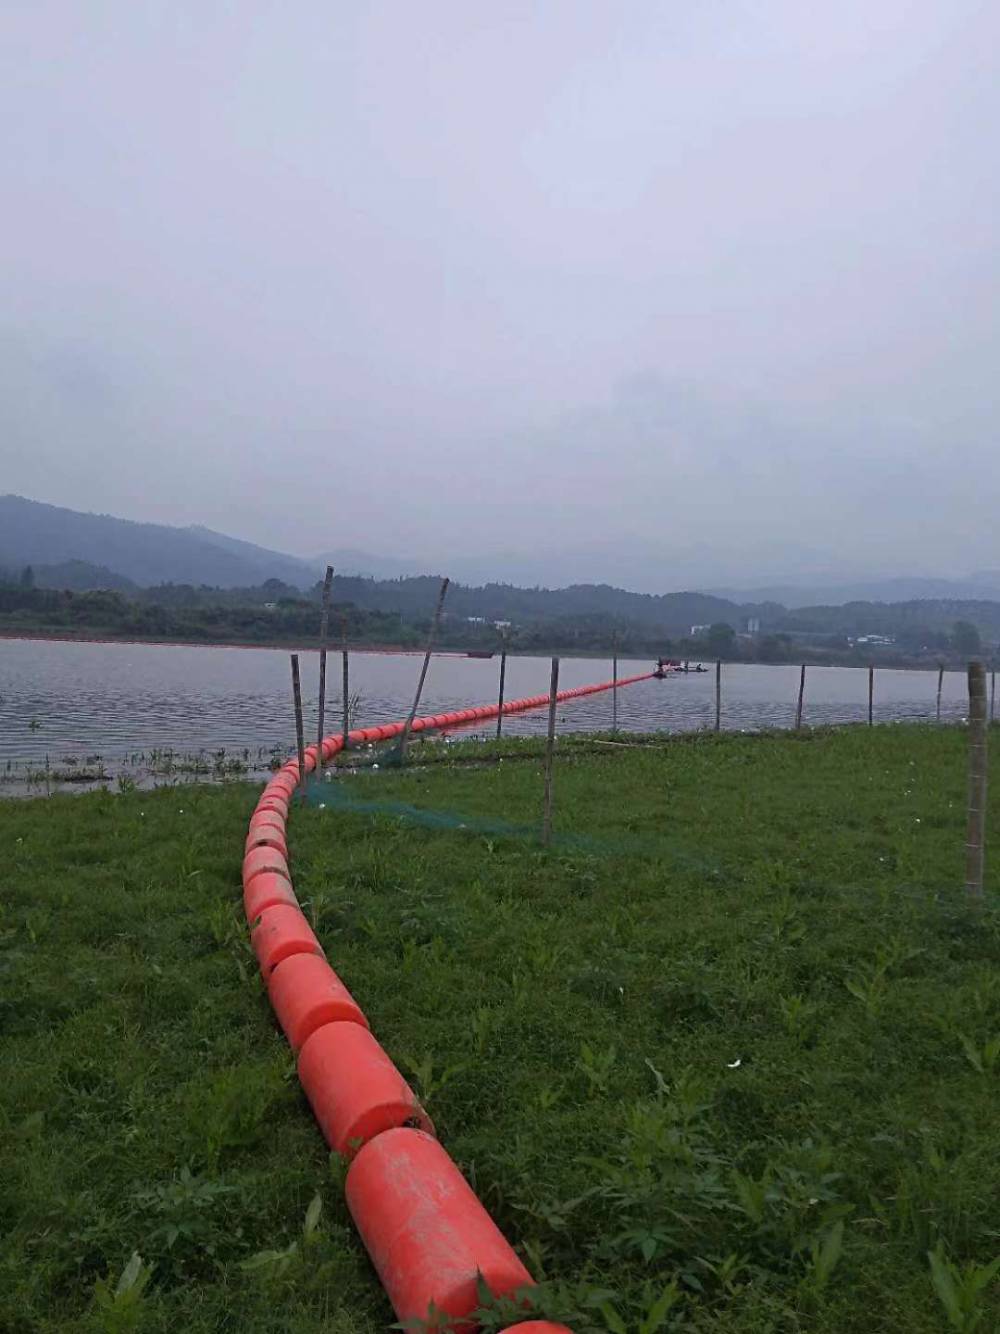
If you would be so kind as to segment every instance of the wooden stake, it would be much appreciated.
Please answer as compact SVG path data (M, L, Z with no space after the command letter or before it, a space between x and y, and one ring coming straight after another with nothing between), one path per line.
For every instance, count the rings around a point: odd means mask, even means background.
M401 735L398 755L400 765L404 762L407 745L413 721L416 716L436 637L446 595L450 581L446 576L442 582L433 617L423 662L412 707Z
M715 681L715 725L714 729L717 733L721 731L721 660L717 660L716 664Z
M346 755L349 744L349 659L347 633L347 623L346 614L342 618L342 747L341 754Z
M305 751L302 706L302 701L298 654L291 654L291 670L298 756L299 772L299 786L304 787L306 775L305 768Z
M501 738L503 711L508 635L506 630L502 633L501 646L501 653L499 679L498 710L496 732L497 739Z
M618 641L618 636L616 631L612 637L613 653L613 666L612 715L612 732L616 735L618 728L618 657L617 653Z
M994 720L995 691L996 679L996 673L995 669L991 669L990 695L989 706L989 720L992 724Z
M802 664L800 672L800 679L797 702L795 721L795 726L796 730L800 730L802 723L803 700L806 668L805 664Z
M984 835L987 788L987 740L985 668L981 662L970 662L968 668L969 714L968 811L966 846L966 890L973 898L981 899L983 895L984 863Z
M941 716L941 708L942 690L944 671L944 665L939 666L937 687L936 708L936 721L940 724Z
M544 785L542 841L547 847L551 840L553 789L553 767L559 670L559 658L555 657L551 659L548 726L544 763Z
M319 683L317 739L318 751L316 765L316 773L322 777L324 765L322 747L324 736L326 684L327 648L331 587L333 575L333 566L327 565L323 585L319 648Z
M870 665L868 671L868 727L873 726L873 704L874 682L874 666Z

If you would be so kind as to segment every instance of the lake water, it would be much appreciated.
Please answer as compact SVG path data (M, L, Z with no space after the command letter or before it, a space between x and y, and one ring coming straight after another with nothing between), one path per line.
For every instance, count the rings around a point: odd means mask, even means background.
M295 750L288 652L284 650L0 640L0 776L11 786L19 771L49 763L54 766L98 756L111 774L153 751L248 753L252 770L263 770L271 750L283 756ZM714 725L714 671L640 683L619 691L619 727L625 731L689 731ZM793 725L799 674L798 666L723 665L723 728L749 730ZM420 667L419 656L351 653L351 692L360 692L356 727L396 720L408 712ZM419 712L434 713L496 700L499 661L440 655L431 663ZM841 668L808 667L803 721L810 724L861 722L867 717L867 671ZM876 672L875 713L877 721L931 720L935 713L936 671L884 671ZM560 705L558 726L563 730L605 730L611 725L611 692ZM548 691L549 661L540 657L510 657L507 666L507 699ZM562 659L560 689L608 679L612 669L606 659ZM318 654L302 652L307 741L315 739ZM945 673L942 718L953 722L964 717L967 697L964 672ZM328 664L327 733L337 730L340 714L340 655L331 653ZM546 729L545 709L505 719L504 731L513 735L536 734ZM620 661L620 676L651 670L650 661Z

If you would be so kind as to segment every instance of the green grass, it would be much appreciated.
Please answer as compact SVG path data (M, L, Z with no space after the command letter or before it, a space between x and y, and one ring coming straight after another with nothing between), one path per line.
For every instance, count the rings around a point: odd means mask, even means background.
M556 846L546 851L522 831L538 825L542 775L534 743L504 742L504 764L460 765L470 746L404 772L360 773L330 786L327 807L296 810L291 837L296 887L336 967L366 1010L376 1034L424 1096L442 1138L541 1284L540 1303L582 1334L679 1328L728 1334L802 1330L841 1334L1000 1328L1000 1304L988 1265L1000 1252L1000 1161L995 1144L1000 1076L1000 928L995 857L986 907L976 910L963 899L964 734L952 729L893 727L753 738L704 736L634 749L565 746L556 771ZM0 934L0 1233L0 1330L374 1332L393 1320L342 1203L338 1168L331 1167L247 951L240 914L239 865L251 788L203 788L0 803L4 895ZM443 829L404 812L444 812Z

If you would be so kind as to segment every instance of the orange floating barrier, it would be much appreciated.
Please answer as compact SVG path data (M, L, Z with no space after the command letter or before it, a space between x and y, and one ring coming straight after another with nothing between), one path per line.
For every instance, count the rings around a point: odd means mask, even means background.
M346 1176L347 1205L399 1320L426 1320L431 1306L457 1320L465 1319L478 1305L477 1280L480 1275L495 1294L506 1295L533 1283L529 1274L444 1149L434 1138L414 1128L385 1130L359 1151Z
M251 941L265 977L274 1010L298 1058L299 1076L329 1145L346 1156L355 1155L346 1182L347 1203L400 1320L425 1320L432 1305L465 1331L478 1301L479 1276L497 1295L510 1295L533 1281L445 1151L433 1137L433 1126L398 1070L368 1030L366 1018L329 964L295 897L287 862L286 821L300 782L298 761L290 758L265 785L250 821L243 865L244 905L252 926ZM413 721L412 731L440 729L546 706L550 696L543 694L505 703L430 715ZM318 754L329 760L344 747L339 732L306 749L303 777L316 767ZM525 1320L508 1327L502 1334L572 1334L564 1325L543 1320ZM406 725L398 722L349 732L349 745L401 735ZM612 682L564 691L557 698L567 700L613 688ZM652 677L649 673L617 681L618 688Z
M251 931L251 944L266 978L280 962L295 954L323 954L322 948L303 913L297 906L278 904L262 911L256 924Z
M242 879L244 888L258 875L269 872L281 875L291 883L291 878L286 856L276 849L261 846L246 853L242 865Z
M268 981L268 993L274 1011L293 1051L297 1053L316 1030L324 1026L346 1022L368 1027L368 1022L355 1000L325 958L312 954L296 954L287 958L275 967Z
M247 921L252 924L269 908L280 905L298 907L298 901L291 885L283 876L268 871L257 876L247 884L244 890L244 905Z
M433 1125L404 1078L367 1028L354 1023L334 1023L321 1026L306 1040L299 1055L298 1075L328 1145L343 1156L351 1156L365 1143L394 1127L413 1126L433 1133Z

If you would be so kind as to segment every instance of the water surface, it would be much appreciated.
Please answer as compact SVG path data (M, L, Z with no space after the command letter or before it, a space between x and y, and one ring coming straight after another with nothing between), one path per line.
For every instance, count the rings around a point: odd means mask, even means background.
M112 775L137 757L163 751L245 758L253 770L263 770L272 751L283 756L295 750L288 654L286 650L2 640L0 644L0 772L9 778L26 767L64 766L67 756L81 766L98 756ZM714 671L640 683L619 692L618 721L622 731L689 731L714 725ZM723 666L723 728L749 730L793 725L799 667L735 664ZM408 713L420 668L419 656L351 653L351 691L361 694L355 726L392 721ZM431 662L420 711L428 714L496 700L499 661L441 655ZM865 669L808 667L803 721L813 724L859 723L867 717L867 673ZM878 722L934 718L937 672L894 670L876 672L875 715ZM560 705L559 728L576 732L610 728L612 700L610 692ZM550 677L547 658L510 657L507 666L506 698L547 692ZM612 666L603 659L561 659L560 688L609 679ZM318 654L301 652L307 740L315 740ZM941 718L954 722L964 716L966 704L964 672L945 673ZM329 657L327 732L336 731L340 718L340 656ZM536 734L546 729L545 709L505 719L504 730L513 735ZM620 661L621 677L651 669L646 659Z

